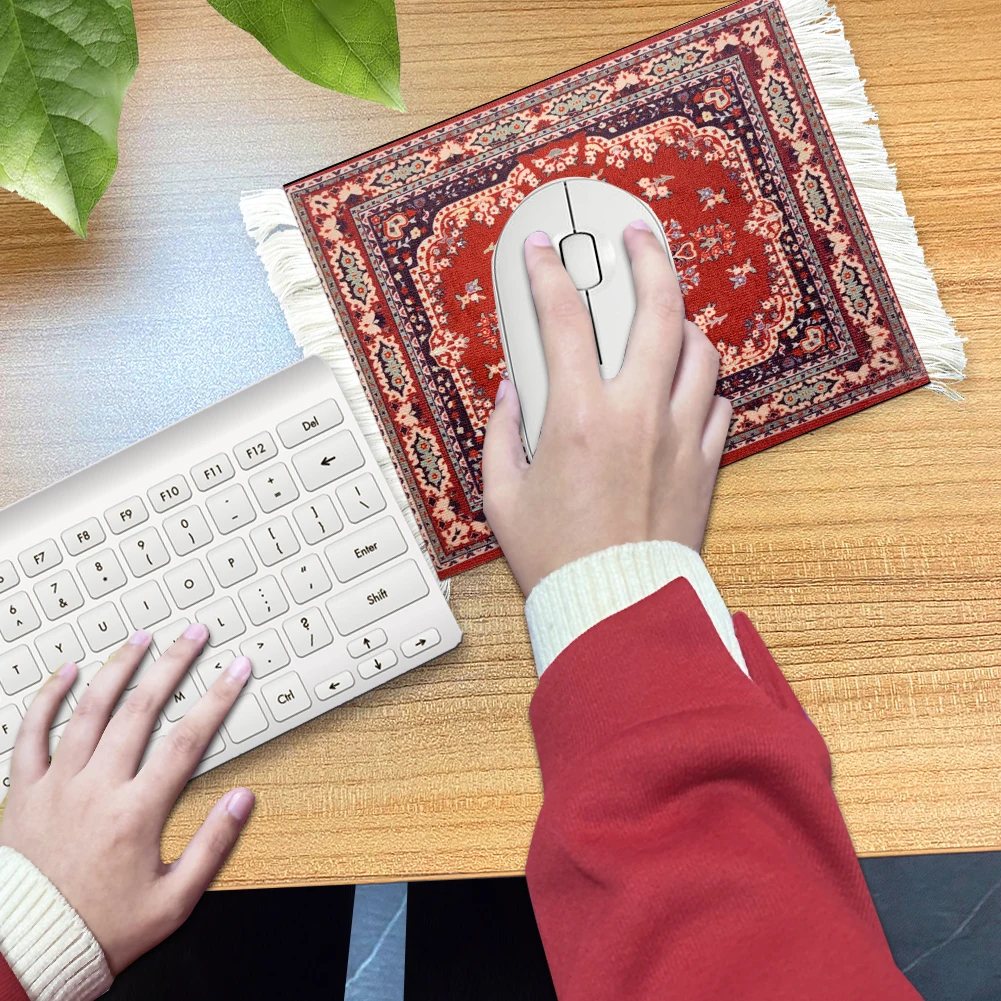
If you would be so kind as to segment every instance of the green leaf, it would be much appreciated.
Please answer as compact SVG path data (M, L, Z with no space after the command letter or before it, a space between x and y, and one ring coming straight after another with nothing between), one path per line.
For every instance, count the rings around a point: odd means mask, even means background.
M138 65L138 49L130 0L0 0L0 185L44 206L84 238L88 216L110 182L117 164L117 129L124 95Z
M394 0L209 0L210 4L225 17L254 36L284 65L305 79L336 91L378 102L401 111L405 110L399 90L400 59Z

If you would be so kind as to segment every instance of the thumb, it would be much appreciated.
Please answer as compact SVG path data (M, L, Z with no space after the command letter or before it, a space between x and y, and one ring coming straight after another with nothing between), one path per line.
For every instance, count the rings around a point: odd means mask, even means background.
M494 409L488 422L484 440L482 469L485 506L489 508L509 484L522 476L528 467L520 436L520 409L517 391L510 380L501 379L497 392Z

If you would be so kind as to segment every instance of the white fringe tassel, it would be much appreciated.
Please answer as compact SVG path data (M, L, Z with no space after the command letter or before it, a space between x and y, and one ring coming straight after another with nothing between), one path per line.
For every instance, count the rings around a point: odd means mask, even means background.
M876 114L869 102L840 18L827 0L782 0L786 15L921 356L935 390L960 401L961 395L946 384L962 380L966 362L962 340L942 305L932 273L925 262L912 218L908 214L876 123ZM284 191L277 188L243 193L240 203L245 222L294 337L306 355L318 354L330 364L410 526L426 555L425 545L371 408ZM448 581L441 586L447 597Z
M963 396L945 384L963 379L966 361L963 343L941 302L931 270L927 266L912 218L908 215L902 194L897 189L895 169L891 166L876 123L877 116L868 99L840 18L827 0L781 0L794 36L904 313L919 352L932 381L931 388L959 401Z
M390 487L391 492L430 565L427 548L362 385L335 315L329 303L284 191L279 188L242 193L240 204L247 231L256 244L256 251L264 265L270 287L278 299L297 344L303 349L304 356L319 355L329 364ZM439 582L446 599L450 593L450 581Z

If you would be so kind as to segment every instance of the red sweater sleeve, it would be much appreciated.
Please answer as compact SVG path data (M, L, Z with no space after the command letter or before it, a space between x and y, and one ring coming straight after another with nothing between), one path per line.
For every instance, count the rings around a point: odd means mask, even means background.
M919 997L894 964L833 793L829 753L748 618L738 614L735 627L753 682L732 662L689 582L681 579L588 630L544 672L530 710L546 794L527 862L528 887L560 1001L641 1001L677 998L687 1001L845 1001L858 998L913 1001Z
M29 1001L26 993L4 958L0 954L0 1001Z

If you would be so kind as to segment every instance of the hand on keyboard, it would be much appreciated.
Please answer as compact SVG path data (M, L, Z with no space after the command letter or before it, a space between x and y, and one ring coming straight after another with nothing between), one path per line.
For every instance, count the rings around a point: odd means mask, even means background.
M250 676L251 661L237 656L166 736L150 745L150 737L165 703L173 696L208 638L208 627L195 622L170 646L123 701L127 687L148 654L151 636L140 630L94 675L71 716L50 763L49 728L79 672L74 664L64 665L38 690L20 726L11 763L11 787L0 831L0 844L13 848L34 864L60 891L94 933L114 975L175 930L188 915L230 853L255 803L249 789L232 789L218 801L177 862L167 865L160 860L160 835L167 816Z
M483 447L484 510L517 580L526 596L542 578L571 561L620 543L665 539L700 549L732 410L728 400L714 396L720 354L698 326L685 319L684 300L667 258L653 234L630 225L625 232L638 303L621 372L605 382L600 375L591 320L555 249L526 244L526 261L538 312L549 375L549 394L542 432L531 466L526 463L519 436L520 410L513 384L502 381Z

